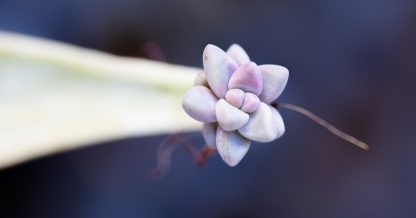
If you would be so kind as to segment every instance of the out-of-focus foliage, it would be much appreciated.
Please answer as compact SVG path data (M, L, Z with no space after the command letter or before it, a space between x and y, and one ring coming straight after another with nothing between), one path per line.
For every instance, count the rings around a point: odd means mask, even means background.
M57 43L0 32L0 168L39 156L103 141L132 136L141 136L195 129L199 126L182 112L181 99L185 89L191 86L197 69L188 68L137 59L125 60L121 58ZM143 76L139 74L150 74L157 78ZM176 82L178 78L183 80Z

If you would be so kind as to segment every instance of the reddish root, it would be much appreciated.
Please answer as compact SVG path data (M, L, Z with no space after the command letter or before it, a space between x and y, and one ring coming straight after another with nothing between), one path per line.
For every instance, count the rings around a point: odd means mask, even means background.
M195 163L199 166L203 166L207 161L210 155L214 153L217 150L205 145L204 147L200 148L197 147L196 143L193 142L191 138L178 133L179 134L173 134L168 136L160 145L158 149L157 156L157 160L156 167L150 170L150 178L159 178L163 176L170 170L171 166L171 157L173 152L178 148L183 148L191 157Z
M199 150L197 155L195 156L193 156L195 161L196 162L198 166L203 167L201 166L205 165L208 160L208 157L214 153L217 150L213 148L206 145L204 147ZM195 158L196 157L198 158Z

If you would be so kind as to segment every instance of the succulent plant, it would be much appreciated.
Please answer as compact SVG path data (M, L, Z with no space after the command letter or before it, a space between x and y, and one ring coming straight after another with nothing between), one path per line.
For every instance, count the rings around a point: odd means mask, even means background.
M242 47L236 44L231 45L227 52L214 45L208 44L203 53L203 61L204 71L198 75L194 86L185 95L182 102L185 112L194 119L204 123L202 132L207 145L216 148L224 161L230 166L235 166L240 162L247 152L252 141L265 142L270 142L282 136L285 131L283 119L278 111L270 105L279 97L286 85L289 73L286 68L278 65L258 65L252 61Z
M183 146L200 166L204 164L210 154L217 150L228 165L233 166L237 165L247 152L252 141L269 142L282 136L285 130L284 123L277 109L283 108L303 114L339 137L365 150L370 149L367 144L341 131L311 112L300 106L276 101L286 85L288 77L288 69L277 65L257 65L252 62L244 50L238 45L233 45L225 52L213 45L207 45L203 55L204 72L198 74L202 69L175 65L135 58L120 57L39 38L0 31L0 53L4 56L0 61L0 84L5 83L1 87L5 93L17 93L18 98L10 98L9 94L0 97L0 128L9 133L1 136L0 141L7 145L0 148L0 169L30 159L110 139L151 134L172 133L159 147L156 168L164 170L169 168L171 154L175 146ZM202 132L207 145L199 150L185 137L176 136L182 132L198 130L200 126L187 117L180 109L179 99L183 99L183 108L193 118L204 123ZM26 117L31 116L41 118L35 123ZM80 110L72 105L88 105ZM50 93L55 97L43 101ZM194 87L183 95L195 81ZM21 137L22 132L29 133ZM32 101L38 98L42 101Z

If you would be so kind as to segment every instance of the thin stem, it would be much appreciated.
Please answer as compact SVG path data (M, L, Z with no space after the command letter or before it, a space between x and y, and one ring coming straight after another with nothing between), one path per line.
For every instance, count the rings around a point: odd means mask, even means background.
M302 114L306 116L317 123L325 128L337 136L361 148L365 150L369 150L369 145L346 133L340 130L318 116L302 107L288 103L278 103L277 105L276 103L276 108L283 108L291 110Z

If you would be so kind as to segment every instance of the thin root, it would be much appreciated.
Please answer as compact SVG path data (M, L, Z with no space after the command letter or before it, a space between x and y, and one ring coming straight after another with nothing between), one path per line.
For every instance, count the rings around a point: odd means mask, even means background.
M365 150L369 150L369 145L346 133L340 130L321 118L316 115L313 113L299 106L288 103L278 103L274 105L277 108L283 108L291 110L302 114L306 116L325 128L337 136L361 148Z

